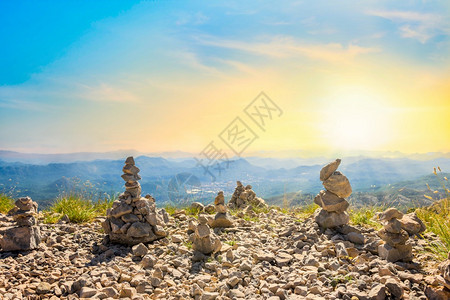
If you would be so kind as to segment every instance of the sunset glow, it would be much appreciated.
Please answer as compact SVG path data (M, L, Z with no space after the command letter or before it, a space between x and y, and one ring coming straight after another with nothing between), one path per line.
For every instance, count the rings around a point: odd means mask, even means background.
M264 133L255 126L259 138L248 148L248 152L301 150L312 155L333 151L354 151L449 152L450 112L450 41L449 4L443 1L422 3L374 1L334 3L284 1L272 6L267 2L187 2L157 1L145 2L97 1L88 8L78 4L47 6L32 1L26 8L8 1L0 3L0 35L2 39L0 73L0 149L47 153L133 149L146 152L171 151L200 151L237 116L245 116L243 110L262 90L283 109L283 116L273 121ZM33 24L32 29L23 20Z

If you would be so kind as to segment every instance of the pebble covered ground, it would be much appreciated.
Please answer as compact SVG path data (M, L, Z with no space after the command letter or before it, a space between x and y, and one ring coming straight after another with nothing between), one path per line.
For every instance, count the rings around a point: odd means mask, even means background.
M295 214L287 214L273 209L268 212L244 218L235 217L235 228L214 229L223 244L220 252L210 256L203 256L193 251L188 232L189 220L197 221L191 216L179 213L171 217L166 229L168 237L147 244L130 247L108 243L101 227L101 218L89 224L39 224L43 240L37 249L21 253L0 252L0 299L77 299L82 298L115 299L315 299L427 299L442 286L436 273L438 262L426 251L427 239L412 238L414 260L410 263L389 263L376 256L376 246L380 241L375 229L356 227L365 238L364 244L357 244L359 235L355 235L353 242L348 240L348 236L329 229L323 233L311 217L301 221ZM4 226L9 219L2 215L0 226Z

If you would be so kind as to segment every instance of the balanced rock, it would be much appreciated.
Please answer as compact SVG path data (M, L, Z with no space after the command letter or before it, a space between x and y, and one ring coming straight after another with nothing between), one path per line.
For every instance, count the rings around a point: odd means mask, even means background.
M402 229L403 229L408 232L409 235L412 235L424 232L426 230L426 226L425 225L415 212L414 212L407 214L403 215L403 216L399 221L401 224Z
M193 248L194 250L206 255L217 252L221 249L222 245L219 238L213 233L208 225L208 219L200 214L199 219L200 224L196 226L195 232L193 234Z
M216 197L214 202L215 204L215 209L217 212L214 219L211 224L211 227L216 228L221 228L232 227L233 223L231 215L227 212L228 210L226 206L225 205L225 200L224 196L223 191L219 191L217 196Z
M149 194L141 198L141 187L138 181L142 178L138 174L140 170L135 165L134 157L128 157L125 162L123 169L124 174L122 176L125 182L125 187L126 191L119 196L118 200L114 201L112 208L107 210L107 218L102 224L105 231L109 236L111 242L129 245L136 245L142 243L147 243L165 237L167 234L164 228L169 219L167 213L163 210L157 210L154 199Z
M315 219L315 220L319 225L320 226L324 228L330 228L337 227L343 225L348 224L349 220L349 216L347 212L343 212L339 213L335 212L329 212L324 209L317 209L314 215Z
M325 189L337 195L338 197L345 198L351 195L352 191L352 190L351 186L347 177L340 172L339 171L335 171L330 177L323 182L323 187L324 185Z
M328 164L321 169L320 174L320 178L323 182L324 189L314 198L314 202L322 208L316 211L314 215L316 223L318 223L321 228L332 228L348 224L349 220L349 216L346 212L349 206L348 201L344 198L349 196L352 192L350 184L347 178L341 173L337 169L341 162L340 158L335 160L335 161ZM365 240L363 238L358 240Z
M329 212L343 212L349 207L349 203L344 199L339 197L331 192L322 190L319 194L315 196L314 202L320 206L325 210Z
M263 199L256 196L256 193L252 190L252 186L248 185L244 187L240 181L237 181L237 186L228 204L229 209L230 208L243 209L249 205L256 207L268 207Z
M35 216L37 213L38 204L29 197L21 197L15 203L15 207L8 212L16 223L17 227L5 227L0 230L0 247L2 251L23 251L37 248L41 240L40 232Z
M412 257L412 245L408 242L409 236L406 231L402 229L402 225L397 218L403 218L403 214L395 208L390 208L378 215L379 221L380 219L385 227L377 232L378 236L386 243L378 246L378 253L380 257L390 262L403 261L411 261Z
M341 162L341 159L336 159L335 161L328 164L320 170L320 180L323 181L327 180L338 168Z

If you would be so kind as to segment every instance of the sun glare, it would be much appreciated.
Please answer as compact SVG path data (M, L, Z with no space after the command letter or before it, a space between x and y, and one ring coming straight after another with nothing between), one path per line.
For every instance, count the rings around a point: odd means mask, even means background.
M327 99L327 106L323 112L323 117L322 129L325 139L332 145L339 149L354 149L369 150L381 146L389 140L389 132L390 114L388 109L383 103L382 99L377 95L357 90L337 94L333 99Z

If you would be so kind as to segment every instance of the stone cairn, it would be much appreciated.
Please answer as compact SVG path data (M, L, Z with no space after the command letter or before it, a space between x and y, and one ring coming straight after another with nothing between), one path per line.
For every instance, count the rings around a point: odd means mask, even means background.
M37 248L41 240L40 234L40 230L35 217L37 213L38 204L29 197L21 197L15 203L15 207L7 213L12 216L17 226L13 227L7 227L0 230L0 247L2 251L23 251Z
M223 191L219 191L214 201L216 213L214 220L212 222L211 227L216 228L221 228L232 227L233 225L232 219L228 212L228 208L225 205L225 200L224 196Z
M395 208L390 208L377 216L384 226L385 227L377 232L378 236L386 243L378 246L378 253L380 257L390 262L403 261L407 262L412 260L412 245L408 242L409 236L407 232L402 227L402 223L398 219L402 219L403 214Z
M251 185L244 186L240 181L237 181L237 185L231 199L228 204L229 208L241 209L245 208L249 206L260 207L267 207L267 205L263 199L256 196L256 193L252 189Z
M114 201L112 208L107 210L107 218L102 224L105 231L109 236L110 242L131 245L135 245L141 243L147 243L165 237L167 234L164 228L165 224L169 222L169 218L167 214L164 210L157 211L154 198L149 195L141 198L141 187L138 180L142 179L139 174L140 170L135 164L133 157L128 157L123 168L124 174L120 177L124 178L126 191L119 196L118 200Z
M320 179L323 183L325 190L323 190L315 197L314 202L320 206L320 210L316 211L315 218L316 222L323 228L330 228L348 224L349 220L349 216L346 211L349 205L345 198L351 195L352 189L349 181L347 177L337 170L341 162L340 158L335 160L335 161L328 164L321 169L320 174Z
M206 255L218 252L222 246L220 239L213 233L208 225L208 219L203 215L199 215L198 220L199 224L196 227L194 232L192 236L193 248L194 250Z

